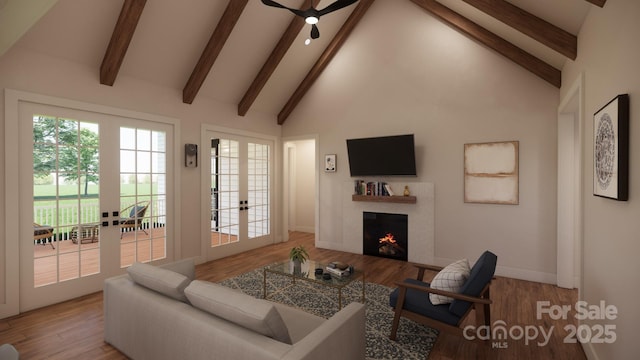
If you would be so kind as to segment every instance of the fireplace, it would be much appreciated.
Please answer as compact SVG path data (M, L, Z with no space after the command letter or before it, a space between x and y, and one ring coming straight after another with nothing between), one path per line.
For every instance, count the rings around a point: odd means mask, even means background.
M407 261L408 257L408 215L370 212L363 212L363 254Z

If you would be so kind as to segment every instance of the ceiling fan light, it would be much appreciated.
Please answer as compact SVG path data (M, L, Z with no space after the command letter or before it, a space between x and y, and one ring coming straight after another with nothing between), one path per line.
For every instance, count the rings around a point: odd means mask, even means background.
M312 24L317 24L319 20L319 18L314 16L309 16L305 18L305 22L308 24L314 25Z

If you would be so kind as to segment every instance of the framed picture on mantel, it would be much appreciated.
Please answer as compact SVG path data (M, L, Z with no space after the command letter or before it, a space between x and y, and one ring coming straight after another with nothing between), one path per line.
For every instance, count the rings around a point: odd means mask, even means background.
M629 151L629 99L628 94L622 94L617 96L594 114L594 158L593 191L594 195L621 201L628 201Z

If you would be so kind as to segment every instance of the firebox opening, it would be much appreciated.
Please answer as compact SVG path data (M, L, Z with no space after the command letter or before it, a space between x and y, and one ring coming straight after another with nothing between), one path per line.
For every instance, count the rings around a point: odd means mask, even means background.
M363 212L363 254L407 261L408 255L408 215L402 214L375 213L373 212Z

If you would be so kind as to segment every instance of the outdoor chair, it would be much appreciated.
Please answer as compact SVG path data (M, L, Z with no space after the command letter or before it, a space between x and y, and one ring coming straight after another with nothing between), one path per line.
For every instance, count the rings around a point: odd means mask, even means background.
M41 225L37 223L33 222L34 230L34 242L39 241L41 245L46 245L46 239L49 239L49 245L51 245L52 249L55 249L53 242L53 236L54 236L53 232L54 228L49 225Z
M142 227L142 223L146 212L149 205L149 201L142 201L126 207L120 211L120 217L121 239L125 231L133 229L134 231L141 230L148 235L147 231ZM128 217L123 217L123 214L128 214Z
M462 285L459 292L455 292L433 289L429 283L423 281L425 270L440 271L442 267L426 265L416 265L418 272L417 279L407 279L403 282L396 282L397 287L390 295L390 304L395 310L390 339L395 340L401 316L436 329L443 332L466 338L463 327L463 322L471 310L475 310L475 329L483 327L482 334L485 334L484 329L490 331L490 284L495 272L497 256L489 251L485 251L470 270L468 278ZM491 342L478 339L476 331L468 333L474 335L478 348L477 353L480 358L485 357ZM445 296L453 299L452 303L433 305L429 295L431 293Z

